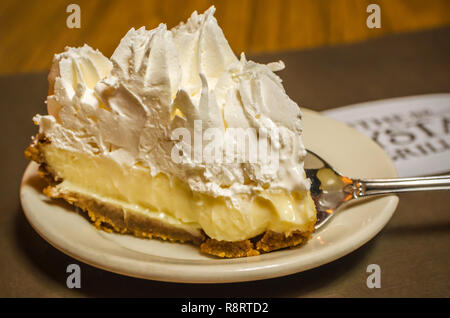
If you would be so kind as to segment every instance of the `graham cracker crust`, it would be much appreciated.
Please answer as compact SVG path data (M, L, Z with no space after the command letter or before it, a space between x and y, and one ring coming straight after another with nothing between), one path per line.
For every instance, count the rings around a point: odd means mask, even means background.
M306 243L314 231L314 222L307 231L287 234L268 231L251 239L236 242L220 241L210 238L202 230L197 233L166 224L162 222L131 210L122 208L114 205L77 192L62 190L58 188L58 184L62 182L47 164L41 147L50 142L47 138L38 134L32 143L25 151L25 157L40 164L39 169L40 176L46 180L48 186L43 189L44 194L55 199L62 199L85 212L95 227L108 232L115 232L123 234L130 234L144 238L156 238L173 242L190 243L200 247L201 252L223 258L232 258L253 256L285 248L293 247Z

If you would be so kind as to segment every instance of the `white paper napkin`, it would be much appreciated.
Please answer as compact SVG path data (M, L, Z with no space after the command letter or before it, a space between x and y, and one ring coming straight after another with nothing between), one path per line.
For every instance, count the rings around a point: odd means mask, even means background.
M394 161L400 177L419 176L450 172L450 94L431 94L425 95L396 98L369 102L351 105L322 112L324 114L340 121L347 123L374 140L389 154Z

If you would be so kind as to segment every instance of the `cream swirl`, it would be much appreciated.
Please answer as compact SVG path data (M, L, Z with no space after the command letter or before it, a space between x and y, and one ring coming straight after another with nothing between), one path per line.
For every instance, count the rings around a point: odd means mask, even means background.
M267 190L301 191L310 188L304 172L303 162L306 152L302 142L301 112L297 104L286 95L281 79L273 73L284 68L284 64L280 62L263 65L246 59L243 53L239 60L234 54L213 15L216 8L212 7L199 16L195 11L187 21L170 30L163 23L153 30L131 29L122 40L110 59L86 45L80 48L67 48L65 52L55 56L49 77L48 116L35 115L35 121L40 127L40 131L57 147L110 157L122 165L132 166L138 164L149 167L152 175L161 173L184 180L192 190L215 196L231 197L238 193L252 194ZM189 141L173 140L173 132L180 127L185 129L194 137L198 120L202 122L202 129L214 128L224 133L224 145L237 142L226 132L232 128L254 129L258 137L266 137L270 149L277 151L277 162L275 170L263 157L251 162L198 162L185 152L181 161L173 160L173 149ZM205 142L201 145L202 151L206 151L209 144ZM250 147L246 146L236 150L248 152Z

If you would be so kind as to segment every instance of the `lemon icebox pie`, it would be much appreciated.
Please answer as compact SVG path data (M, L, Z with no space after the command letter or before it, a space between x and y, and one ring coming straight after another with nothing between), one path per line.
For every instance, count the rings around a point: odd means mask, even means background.
M40 175L48 182L43 193L52 198L61 198L85 211L96 227L104 230L197 245L203 253L224 257L244 257L302 244L307 241L314 229L316 213L303 165L306 152L302 142L301 110L286 94L280 79L274 72L284 68L282 61L263 65L246 59L245 55L235 56L214 17L214 6L202 14L193 13L187 21L169 30L163 23L153 30L130 29L109 59L87 45L79 48L66 48L65 52L55 55L49 75L49 92L46 103L48 115L36 115L33 119L40 129L25 152L26 157L40 164Z

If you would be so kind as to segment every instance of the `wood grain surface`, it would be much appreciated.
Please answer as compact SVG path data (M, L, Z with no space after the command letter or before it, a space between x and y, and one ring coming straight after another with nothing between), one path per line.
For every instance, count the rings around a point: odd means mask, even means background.
M1 0L0 5L0 73L10 73L42 70L49 67L53 54L60 52L67 46L79 46L85 43L101 50L105 55L110 56L121 38L130 28L143 26L153 28L163 21L170 27L185 19L195 10L203 11L213 4L217 7L216 16L236 54L244 51L252 53L307 48L353 42L391 33L432 28L450 24L450 1L446 0L256 0L98 0L20 0ZM380 4L382 25L381 29L369 29L366 25L367 14L366 9L369 3ZM69 29L66 25L66 20L69 15L65 10L70 3L79 3L81 10L81 29Z

